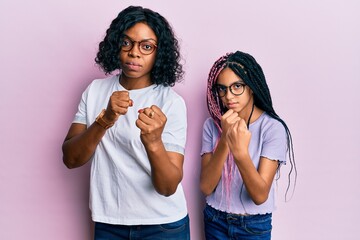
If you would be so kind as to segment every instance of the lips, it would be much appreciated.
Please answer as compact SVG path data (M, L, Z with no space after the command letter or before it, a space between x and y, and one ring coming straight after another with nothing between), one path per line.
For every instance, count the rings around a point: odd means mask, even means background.
M234 108L236 107L237 103L235 102L230 102L232 103L228 103L226 104L229 109Z
M142 66L140 64L133 62L126 62L125 65L129 70L135 70L133 71L139 70Z

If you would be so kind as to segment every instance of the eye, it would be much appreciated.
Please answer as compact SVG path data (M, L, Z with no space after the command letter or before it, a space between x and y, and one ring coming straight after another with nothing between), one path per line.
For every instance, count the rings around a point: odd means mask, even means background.
M149 42L141 42L140 45L141 48L146 51L152 51L155 46L153 43Z
M121 46L126 47L127 46L131 46L131 41L130 40L125 38L125 39L122 40L121 45Z
M226 92L227 88L227 87L221 85L217 85L216 88L218 92Z
M234 90L236 90L241 89L244 85L245 84L239 83L234 83L232 86Z

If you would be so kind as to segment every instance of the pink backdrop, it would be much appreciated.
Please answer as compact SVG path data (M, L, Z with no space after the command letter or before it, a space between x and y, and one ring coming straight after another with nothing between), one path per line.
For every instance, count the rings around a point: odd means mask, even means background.
M299 176L294 197L289 203L283 203L284 187L287 182L285 170L279 182L278 209L274 214L274 239L281 240L325 239L330 240L357 239L360 189L359 133L360 27L360 3L356 0L276 1L214 1L210 0L194 1L118 1L72 0L52 1L38 0L29 1L0 0L0 66L1 70L0 119L1 132L0 143L0 239L15 240L25 239L80 240L91 239L92 227L88 205L89 164L79 169L69 170L62 164L61 145L73 117L82 92L91 80L103 75L93 63L98 44L111 21L119 11L130 4L149 7L165 16L173 26L180 40L186 73L185 81L175 87L187 103L189 120L188 139L186 151L184 185L190 214L192 239L203 240L202 210L203 198L199 190L200 151L202 124L207 115L205 96L206 79L210 66L221 54L239 49L251 53L263 67L272 93L276 110L287 122L293 134Z

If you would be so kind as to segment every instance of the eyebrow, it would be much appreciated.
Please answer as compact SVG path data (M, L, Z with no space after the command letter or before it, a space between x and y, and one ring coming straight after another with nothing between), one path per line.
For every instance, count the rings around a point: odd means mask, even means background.
M228 87L232 85L237 83L246 85L243 81L239 80L237 81L236 81L227 86L225 85L216 83L216 85L224 87Z
M157 42L155 39L151 38L143 39L139 41L136 41L132 39L132 38L125 34L124 33L124 37L128 38L132 41L139 42L150 41L151 40L155 42L156 44Z

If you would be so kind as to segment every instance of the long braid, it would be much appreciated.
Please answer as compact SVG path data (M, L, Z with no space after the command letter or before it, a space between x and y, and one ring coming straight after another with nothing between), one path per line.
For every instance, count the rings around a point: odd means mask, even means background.
M217 60L214 64L210 71L208 78L207 91L207 96L208 110L211 117L213 118L219 129L221 132L221 120L220 120L223 113L221 110L222 103L220 98L217 97L215 91L213 87L216 84L217 78L222 69L223 69L228 58L228 55L225 55Z
M285 128L287 135L288 154L291 167L288 176L288 185L286 191L285 200L291 185L291 175L294 170L295 176L294 189L296 184L297 172L294 156L293 143L292 137L289 129L286 123L278 116L273 107L270 91L266 82L265 76L261 67L251 55L238 51L234 53L228 53L217 60L211 69L209 74L207 91L208 109L210 116L212 117L221 133L221 117L227 110L223 105L221 100L217 95L213 88L216 83L218 76L222 69L228 67L245 82L246 85L253 91L254 99L254 104L259 108L263 110L272 117L280 122ZM227 164L230 169L233 164L231 161L227 161ZM224 169L227 173L228 173L229 169ZM229 185L230 183L224 184Z
M294 170L295 176L294 188L296 184L297 171L296 164L294 158L293 143L291 134L289 129L287 125L279 116L275 111L273 107L272 102L270 91L266 82L265 76L261 67L251 55L238 51L229 58L229 61L232 62L238 63L244 66L239 72L239 64L229 64L229 67L244 80L245 83L250 87L254 94L254 99L255 105L266 112L272 117L280 122L284 127L286 131L287 135L288 154L290 162L290 170L288 176L288 184L286 192L286 197L290 188L291 181L291 175ZM245 70L247 73L243 74Z
M217 95L215 89L213 88L216 83L219 74L226 65L227 60L230 55L225 55L217 60L214 64L210 71L208 79L207 97L208 109L210 115L214 121L217 128L219 132L219 136L213 151L215 151L222 132L221 125L221 118L224 113L226 109L223 106L221 99ZM222 188L223 194L225 190L227 206L229 206L230 197L231 191L230 192L231 178L234 167L234 162L232 154L230 153L227 158L226 162L224 166L223 173L224 178Z

